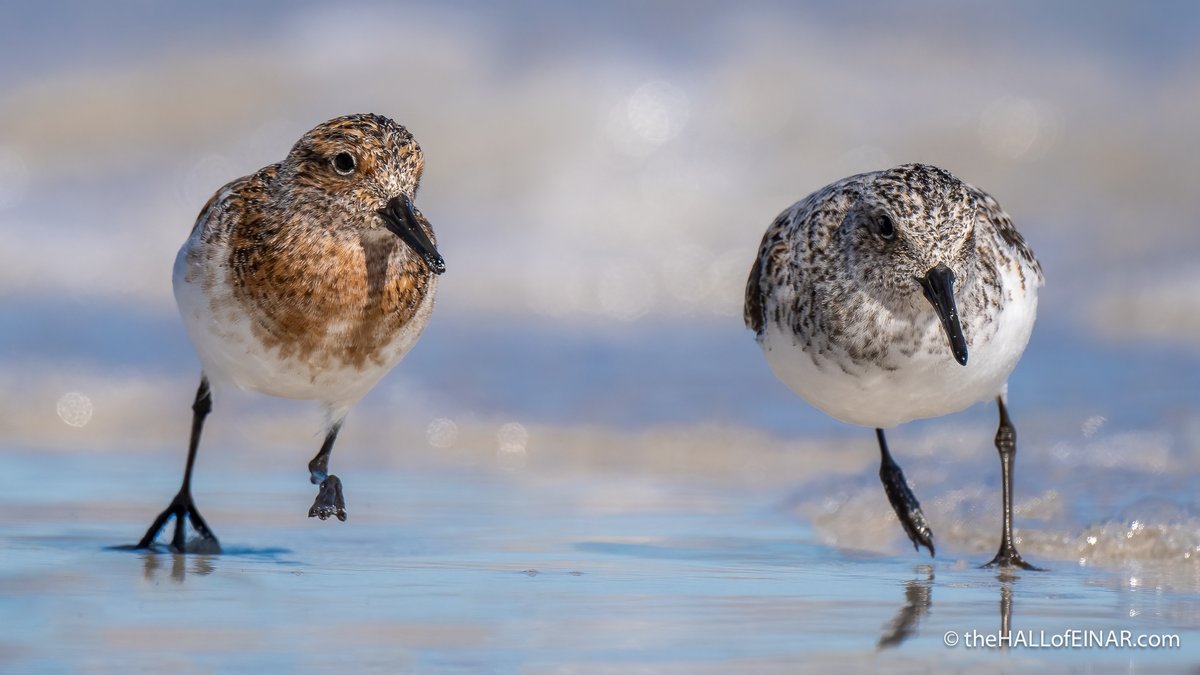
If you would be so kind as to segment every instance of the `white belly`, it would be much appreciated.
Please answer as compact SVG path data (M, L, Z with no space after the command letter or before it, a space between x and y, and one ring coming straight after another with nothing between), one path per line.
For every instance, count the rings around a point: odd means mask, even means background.
M996 331L989 340L969 342L968 365L960 366L948 350L933 354L920 349L895 369L850 367L856 374L848 374L833 360L820 359L820 365L798 344L792 332L769 321L761 345L768 363L776 376L809 403L840 421L869 427L888 428L917 419L940 416L962 410L980 401L991 399L1001 394L1029 339L1036 315L1036 288L1021 289L1014 279L1005 288L1013 293L997 318Z

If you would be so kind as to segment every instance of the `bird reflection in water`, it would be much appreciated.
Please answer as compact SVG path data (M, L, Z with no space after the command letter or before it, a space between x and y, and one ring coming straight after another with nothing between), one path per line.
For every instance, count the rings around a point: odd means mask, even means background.
M905 583L905 602L886 628L877 645L878 649L892 648L900 645L914 634L921 620L928 612L932 604L932 585L934 576L932 565L920 565L915 568L924 578L916 578Z
M1002 569L997 578L1000 583L1000 620L1001 650L1006 651L1011 638L1012 598L1013 582L1016 577L1008 570Z
M152 582L158 581L168 567L165 563L169 558L169 578L176 583L183 583L188 573L204 576L211 574L215 569L215 556L202 554L189 556L181 553L160 553L153 551L149 551L144 554L143 561L143 573L146 580Z
M897 647L906 641L915 634L921 620L928 614L932 604L933 567L929 565L919 565L914 570L922 576L905 582L905 601L895 616L886 626L877 644L877 649L882 650ZM999 581L1000 601L1000 626L999 630L1001 650L1007 650L1011 635L1011 629L1013 605L1013 583L1018 577L1009 569L1001 569L995 578Z

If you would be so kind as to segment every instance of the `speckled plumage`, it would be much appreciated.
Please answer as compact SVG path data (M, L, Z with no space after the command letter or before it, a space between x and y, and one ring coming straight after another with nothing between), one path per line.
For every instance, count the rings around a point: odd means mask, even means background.
M847 422L886 428L914 419L945 414L998 394L1030 334L1036 306L1036 290L1044 281L1039 263L994 199L943 170L928 165L910 164L889 170L856 175L828 185L785 210L767 230L748 279L744 317L780 377L814 405ZM914 281L941 261L955 273L955 296L971 357L966 369L954 362L936 314ZM884 240L871 230L875 217L886 213L894 224L894 240ZM909 400L914 388L947 392L919 401ZM1019 305L1029 309L1007 325L1005 309ZM856 401L882 391L888 401L860 406ZM847 383L840 386L793 381L796 376ZM968 401L980 379L996 385ZM803 373L780 372L789 361ZM1004 333L1006 344L992 345L999 331Z
M297 140L285 159L223 186L204 207L174 263L174 290L180 312L204 369L193 407L195 413L187 467L181 492L150 528L137 547L149 547L168 518L177 518L173 546L184 549L183 521L188 518L211 550L217 542L191 501L190 478L204 419L211 408L209 379L276 396L319 401L327 408L329 423L324 444L309 465L311 480L321 486L309 516L346 518L340 478L328 473L328 458L345 414L414 346L432 312L437 276L445 269L430 224L412 204L423 170L423 153L411 134L401 125L380 115L362 114L335 118L317 126Z
M1028 342L1036 316L1038 288L1043 285L1042 267L995 199L938 167L909 163L895 168L847 177L813 193L781 213L766 232L747 281L744 316L775 375L811 404L843 422L876 428L882 458L880 476L890 502L914 545L934 551L932 533L915 498L887 447L883 429L916 419L950 414L983 400L995 399L1001 416L996 442L1002 460L1005 516L1001 547L993 563L1027 567L1011 541L1011 469L1016 447L1014 430L1005 405L1008 378Z

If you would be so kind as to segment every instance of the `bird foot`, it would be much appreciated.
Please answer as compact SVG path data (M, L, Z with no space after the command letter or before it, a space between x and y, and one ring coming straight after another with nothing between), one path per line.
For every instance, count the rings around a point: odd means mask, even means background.
M901 524L917 551L922 545L927 548L932 558L935 554L932 532L915 496L909 487L900 467L892 462L880 467L880 477L888 499Z
M220 553L221 549L217 539L196 508L189 491L181 490L166 509L158 515L143 537L132 549L149 549L160 532L169 520L174 518L175 524L170 548L176 553ZM186 522L191 522L193 528L199 537L189 544L186 539Z
M994 558L989 562L981 566L981 568L989 568L993 567L1006 568L1018 568L1031 571L1046 571L1025 561L1024 561L1014 545L1010 544L1002 544L1000 549Z
M345 521L347 517L346 513L341 480L335 475L329 475L321 481L317 495L308 513L309 517L317 517L323 520L335 515L339 521Z

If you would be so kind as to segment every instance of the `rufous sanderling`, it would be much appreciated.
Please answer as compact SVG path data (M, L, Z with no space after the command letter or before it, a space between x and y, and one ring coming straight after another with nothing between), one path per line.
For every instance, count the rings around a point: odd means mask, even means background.
M433 307L437 276L446 269L429 222L413 205L423 168L423 153L409 131L392 120L372 113L333 118L303 135L284 160L223 186L204 207L174 263L173 285L178 307L201 361L202 373L193 406L193 422L183 483L173 501L155 520L135 548L148 548L169 519L175 517L173 549L185 551L185 521L190 521L200 538L193 550L219 550L218 541L192 502L190 483L204 420L211 409L210 377L249 390L286 398L320 401L326 409L328 422L323 443L309 465L311 482L320 486L308 516L346 518L341 480L327 471L330 453L347 412L409 351L425 328Z
M1007 410L1007 380L1031 336L1043 274L1039 262L995 199L938 167L909 163L895 168L847 177L812 193L780 214L766 232L747 282L744 316L775 375L809 403L843 422L875 428L881 455L880 477L891 505L915 547L924 546L934 555L932 532L902 472L889 453L883 430L912 420L954 413L982 400L996 400L1000 425L995 440L1002 468L1003 527L999 551L989 565L1032 567L1019 556L1012 535L1012 470L1016 450L1015 431Z

